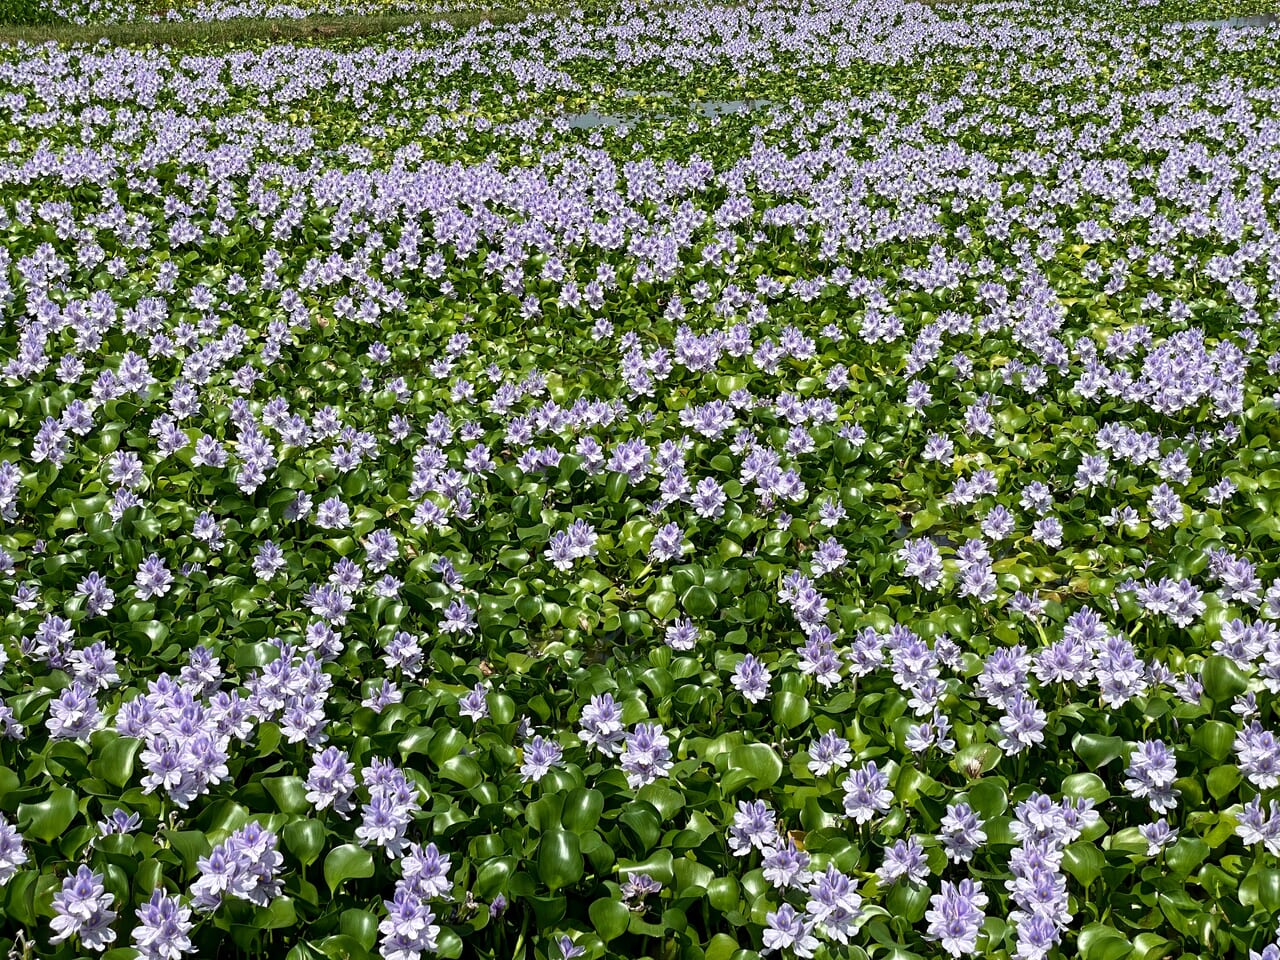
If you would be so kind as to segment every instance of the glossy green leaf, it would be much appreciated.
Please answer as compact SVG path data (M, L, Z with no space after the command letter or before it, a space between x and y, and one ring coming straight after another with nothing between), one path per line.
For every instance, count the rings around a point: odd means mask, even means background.
M374 873L373 857L369 850L349 843L333 848L326 856L324 862L324 877L330 890L336 892L346 880L359 879L372 877Z
M631 912L623 903L610 899L600 899L591 903L589 914L594 929L605 942L613 941L626 932Z
M585 867L578 837L575 833L556 827L545 832L539 842L537 863L539 875L545 885L552 891L574 884L584 876Z

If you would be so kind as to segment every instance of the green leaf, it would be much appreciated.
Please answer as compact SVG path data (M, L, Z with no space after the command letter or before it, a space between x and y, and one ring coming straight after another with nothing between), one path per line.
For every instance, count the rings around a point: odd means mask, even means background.
M324 873L326 882L331 892L336 892L343 882L349 879L370 878L374 873L373 855L367 849L351 844L344 844L333 849L326 857L324 863Z
M30 834L46 842L51 842L63 834L75 818L77 811L77 796L74 791L66 787L57 786L52 789L48 798L42 802L27 804L19 804L17 812L19 832Z
M886 899L886 906L895 917L902 917L912 924L919 922L924 916L929 906L931 891L927 885L911 883L901 880L894 884Z
M259 926L263 929L281 929L293 926L297 920L293 899L287 896L282 896L274 899L266 909L259 911Z
M483 781L483 773L479 765L472 757L459 755L446 760L440 767L438 775L442 778L458 784L466 789L472 789Z
M490 900L497 894L505 891L517 864L516 858L507 856L488 861L478 868L474 888L475 896Z
M1232 659L1219 655L1213 655L1206 660L1201 671L1201 677L1206 694L1216 702L1222 703L1233 699L1247 689L1248 683L1247 675L1240 669Z
M379 919L372 911L357 909L347 909L342 912L339 923L341 933L356 940L367 950L372 950L377 940Z
M659 849L643 860L619 863L618 870L620 875L627 876L638 874L645 874L665 885L670 884L674 878L674 857L669 849Z
M1063 853L1063 867L1069 873L1083 886L1087 888L1098 878L1106 863L1104 855L1095 844L1085 841L1078 841L1067 846Z
M1085 762L1091 770L1095 770L1122 756L1125 751L1125 742L1121 737L1092 734L1078 734L1072 741L1073 749Z
M730 960L739 950L739 944L737 940L725 933L718 933L708 943L704 956L704 960Z
M726 913L737 909L741 899L741 891L738 880L731 876L717 878L707 885L707 898L712 907L717 910Z
M969 745L960 749L952 759L952 767L971 779L975 779L989 772L996 767L1003 755L1002 751L994 744L988 743L980 743Z
M111 741L98 751L90 767L94 775L117 787L125 787L132 777L136 755L143 744L140 740L130 737L121 737Z
M1238 767L1232 764L1215 767L1208 774L1206 780L1210 794L1217 800L1221 801L1232 793L1241 780L1241 774Z
M311 819L294 821L283 828L282 835L286 847L306 867L317 860L324 844L324 827L319 821Z
M176 831L170 830L165 833L169 846L182 857L185 869L189 875L195 872L197 860L209 854L212 848L209 839L203 831L199 830Z
M306 798L307 787L303 780L296 776L289 776L263 779L263 785L274 801L281 812L289 814L303 813L310 810L311 804Z
M973 783L968 790L968 801L973 810L979 814L983 819L989 819L1000 815L1008 808L1008 798L1004 785L997 779L984 779Z
M1257 902L1269 913L1273 913L1280 908L1280 870L1273 868L1265 868L1259 870L1257 874Z
M566 830L556 827L543 834L538 851L538 868L540 877L552 892L577 882L583 876L585 868L578 836Z
M688 588L681 598L682 607L689 616L697 618L706 618L711 616L718 610L718 601L716 595L707 587L694 585Z
M1232 725L1221 721L1209 720L1203 723L1194 732L1191 737L1192 744L1213 761L1220 762L1230 755L1236 734L1236 728Z
M1077 940L1078 953L1081 960L1121 960L1133 951L1133 945L1125 936L1115 929L1102 923L1090 923L1080 931Z
M742 771L749 776L748 784L755 793L766 790L778 781L782 775L784 767L781 760L769 745L756 743L736 746L729 753L729 769Z
M781 690L772 696L771 712L773 720L789 729L796 727L810 718L811 712L809 701L801 694L785 690Z
M1064 796L1092 799L1095 803L1100 804L1109 798L1110 794L1103 780L1094 773L1080 773L1068 776L1064 779L1061 790Z
M631 911L621 902L611 899L599 899L590 904L589 915L594 929L606 943L617 938L627 931Z
M566 829L570 829L581 837L586 835L595 829L595 824L600 822L600 813L604 808L604 794L598 790L591 790L585 787L575 787L569 796L564 797L564 808L561 814L561 822Z
M1187 876L1205 860L1209 852L1209 845L1198 837L1182 836L1165 852L1165 861L1175 876L1183 877Z

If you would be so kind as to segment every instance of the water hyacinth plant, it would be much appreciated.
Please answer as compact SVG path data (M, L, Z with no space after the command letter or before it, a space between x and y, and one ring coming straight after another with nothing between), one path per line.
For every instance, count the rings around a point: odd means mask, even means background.
M1280 958L1280 327L1280 30L1246 5L1014 1L933 6L901 0L807 0L783 5L596 5L462 30L421 24L373 40L166 47L15 45L0 49L0 597L0 946L17 957L491 958L1066 958Z

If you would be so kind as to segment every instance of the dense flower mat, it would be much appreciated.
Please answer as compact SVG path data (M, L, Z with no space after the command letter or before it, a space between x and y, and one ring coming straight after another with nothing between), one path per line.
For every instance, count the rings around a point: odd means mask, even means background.
M871 0L846 4L578 13L465 32L413 29L372 44L213 50L21 47L0 55L0 458L0 664L0 947L19 957L505 958L1080 957L1089 960L1280 956L1280 718L1280 381L1280 29L1196 23L1203 9L1003 3L944 8Z
M239 19L298 19L314 16L338 17L428 13L473 9L496 10L505 8L502 0L356 0L0 0L0 26L8 22L39 25L63 23L83 24L147 22L206 22Z

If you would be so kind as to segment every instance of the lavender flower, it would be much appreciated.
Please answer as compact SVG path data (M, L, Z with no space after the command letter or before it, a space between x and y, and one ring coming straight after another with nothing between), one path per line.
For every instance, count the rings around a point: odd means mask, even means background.
M954 958L972 954L976 951L977 937L985 918L984 909L988 901L980 887L971 880L963 879L958 884L943 880L941 893L931 896L931 909L926 912L929 938L940 942L943 949Z
M731 679L732 684L749 703L756 703L768 696L770 683L772 675L766 667L751 654L747 654L735 669Z
M987 838L983 828L984 822L966 802L948 806L946 813L940 822L941 832L938 837L948 859L953 862L969 862Z
M673 765L668 736L664 735L662 724L638 724L634 731L627 733L620 759L620 765L627 778L628 785L633 789L652 783L669 773Z
M277 878L284 859L277 849L277 836L253 820L212 849L208 857L202 857L196 862L201 874L191 887L192 904L198 911L213 912L220 906L225 895L245 900L258 906L266 906L281 893L281 881Z
M1125 772L1127 777L1123 785L1134 797L1147 799L1153 809L1163 814L1176 806L1178 791L1171 788L1176 776L1176 759L1166 743L1157 740L1139 742L1131 757L1130 763Z
M10 824L4 817L0 815L0 886L7 884L17 872L28 860L28 855L21 836L14 825Z
M912 836L905 840L898 839L886 852L884 862L876 874L884 885L889 885L904 877L911 884L923 884L930 874L923 847L917 837Z
M61 890L53 896L54 917L50 923L55 934L51 939L51 943L60 943L78 935L82 947L99 952L105 951L117 937L110 925L118 914L111 909L115 898L105 891L102 875L93 872L88 866L80 865L75 874L64 879Z
M814 925L812 921L808 921L789 904L783 903L776 912L766 912L766 925L763 935L763 954L781 950L791 950L798 958L813 958L820 942L812 933Z
M814 740L809 749L810 759L807 765L809 770L817 776L824 776L833 770L844 769L853 759L849 742L829 730Z
M579 736L587 745L607 755L613 755L621 752L625 734L623 725L621 708L616 704L611 695L606 693L598 696L592 696L588 705L583 708Z
M1138 828L1140 833L1148 844L1147 856L1155 856L1165 847L1173 843L1178 837L1179 831L1170 827L1166 819L1162 817L1154 823L1142 825Z
M147 902L137 908L137 922L132 935L135 948L144 960L180 960L184 955L194 953L195 948L188 935L193 926L190 908L182 904L177 897L166 895L161 889L155 889Z
M780 842L777 831L775 814L764 801L740 801L733 825L728 830L728 845L735 856L746 856L754 850L762 851L777 846Z
M560 767L563 751L559 744L536 735L525 748L520 770L522 781L526 783L540 781L554 767Z

